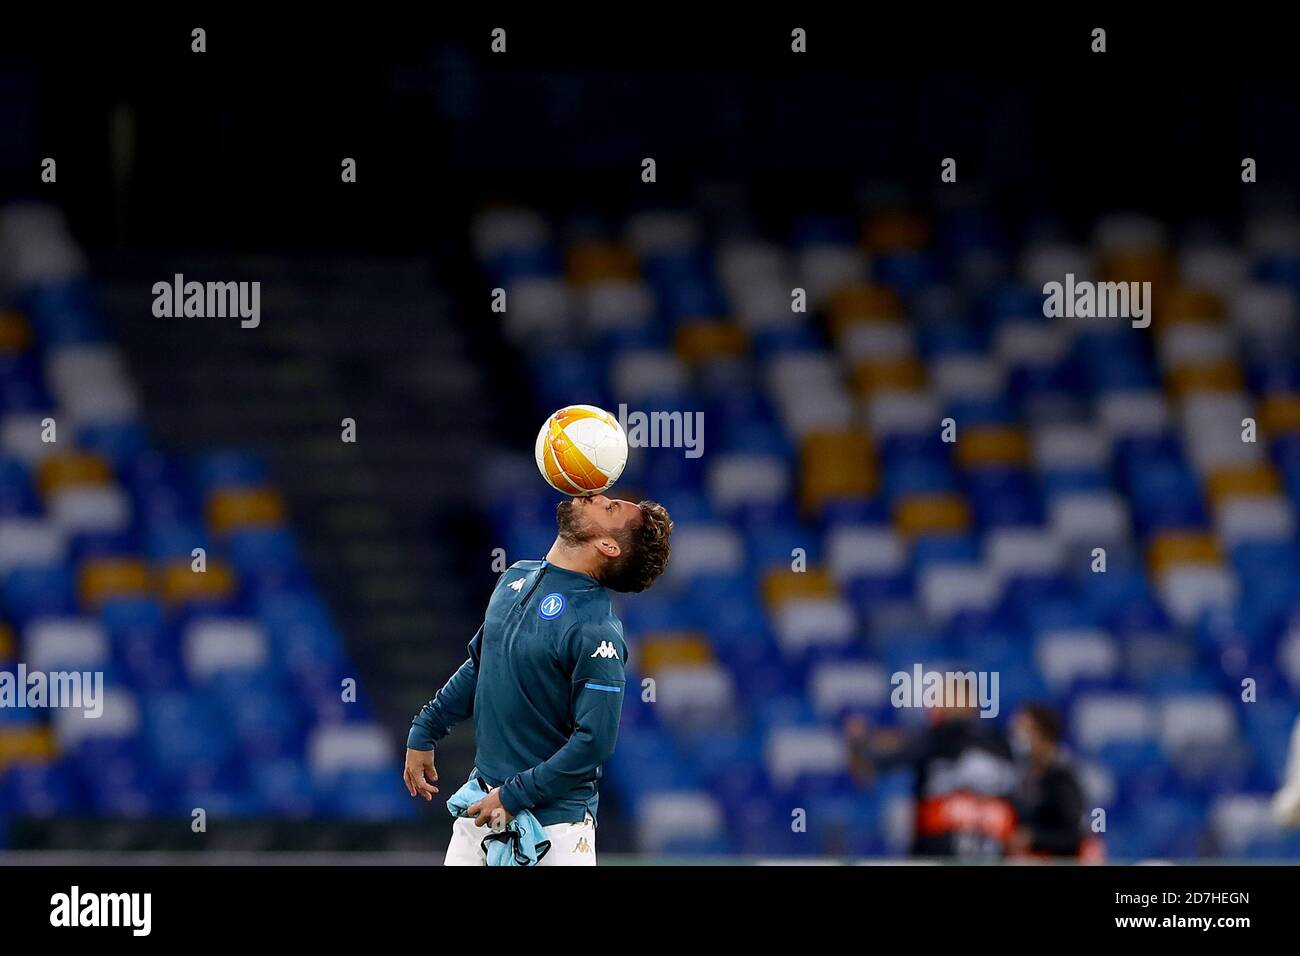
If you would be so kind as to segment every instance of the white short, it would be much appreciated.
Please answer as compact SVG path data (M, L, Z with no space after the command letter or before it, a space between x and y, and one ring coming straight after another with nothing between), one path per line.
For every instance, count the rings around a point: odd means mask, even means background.
M584 821L560 823L543 827L552 846L540 861L538 866L596 866L595 839L595 822L589 814ZM488 861L481 842L487 833L486 828L476 827L470 819L462 817L453 821L453 833L445 855L444 866L486 866Z

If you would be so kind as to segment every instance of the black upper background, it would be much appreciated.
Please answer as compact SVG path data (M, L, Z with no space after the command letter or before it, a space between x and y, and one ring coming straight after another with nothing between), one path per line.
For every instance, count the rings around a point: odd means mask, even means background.
M960 183L982 185L981 201L1012 227L1046 211L1079 230L1099 213L1123 207L1151 211L1172 222L1231 217L1247 202L1280 202L1277 189L1295 184L1300 158L1288 31L1280 24L1241 25L1187 15L963 13L858 11L718 14L628 6L542 15L501 12L475 19L406 12L296 14L279 23L265 12L237 17L169 14L122 21L104 16L17 26L0 38L0 197L48 196L67 209L77 235L92 251L258 253L429 253L464 242L467 215L486 198L513 198L567 212L613 213L628 205L689 199L702 181L741 181L762 208L780 212L852 212L845 201L862 182L898 182L921 202L934 192L941 158L957 157ZM136 158L125 207L115 192L109 159L108 116L120 103L130 104L138 125ZM656 157L660 181L651 188L638 181L641 157ZM339 162L345 155L358 159L358 184L339 183ZM39 184L39 160L57 157L59 183ZM1258 159L1260 184L1242 186L1241 157ZM789 53L791 27L809 31L809 54ZM488 53L492 27L508 30L508 54ZM190 28L208 30L208 53L190 53ZM1093 26L1108 29L1108 53L1089 52Z

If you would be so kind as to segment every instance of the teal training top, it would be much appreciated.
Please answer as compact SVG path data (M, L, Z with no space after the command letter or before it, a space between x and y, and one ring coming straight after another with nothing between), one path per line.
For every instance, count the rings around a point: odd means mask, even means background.
M621 622L613 612L609 594L593 577L542 561L518 561L500 577L489 601L484 622L469 644L469 657L413 720L407 747L428 751L460 721L472 715L476 721L476 772L491 786L500 786L502 806L513 815L530 808L542 825L580 821L589 813L595 818L601 768L614 752L624 692L626 649Z

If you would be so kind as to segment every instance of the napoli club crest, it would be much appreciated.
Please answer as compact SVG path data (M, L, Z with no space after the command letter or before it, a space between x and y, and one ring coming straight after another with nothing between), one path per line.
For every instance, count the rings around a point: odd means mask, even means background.
M563 595L557 592L553 592L545 596L539 604L538 613L541 618L545 620L551 620L559 616L563 611L565 607L565 601Z

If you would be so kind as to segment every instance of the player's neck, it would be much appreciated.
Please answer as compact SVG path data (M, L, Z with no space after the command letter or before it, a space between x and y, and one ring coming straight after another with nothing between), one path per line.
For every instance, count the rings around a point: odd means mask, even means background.
M595 561L586 548L567 544L561 539L557 537L544 559L550 564L565 569L585 574L597 578Z

